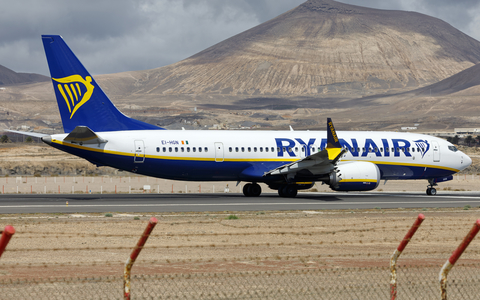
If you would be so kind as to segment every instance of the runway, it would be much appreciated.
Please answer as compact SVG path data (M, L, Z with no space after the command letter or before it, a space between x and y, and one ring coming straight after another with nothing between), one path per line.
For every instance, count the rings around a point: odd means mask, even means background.
M230 193L204 194L80 194L54 194L14 195L8 194L0 195L0 214L29 213L101 213L112 212L125 213L130 212L134 213L193 212L260 211L310 210L359 209L370 209L379 208L383 209L400 208L462 208L468 205L475 207L480 207L480 192L445 192L435 196L428 196L424 194L403 192L393 193L382 192L362 193L301 193L295 198L282 198L273 193L266 193L259 197L246 197L241 194Z

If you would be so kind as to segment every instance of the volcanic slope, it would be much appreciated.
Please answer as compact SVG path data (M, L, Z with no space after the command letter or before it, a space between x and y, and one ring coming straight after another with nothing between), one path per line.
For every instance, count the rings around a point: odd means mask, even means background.
M472 66L480 61L480 43L441 20L418 13L401 11L381 10L349 5L327 0L311 0L273 19L219 43L189 58L168 66L136 73L135 94L216 94L245 96L254 95L314 95L343 93L346 97L412 89L437 82Z
M1 65L0 66L0 86L7 86L11 85L24 84L40 82L50 82L50 78L46 76L37 74L29 73L18 73Z

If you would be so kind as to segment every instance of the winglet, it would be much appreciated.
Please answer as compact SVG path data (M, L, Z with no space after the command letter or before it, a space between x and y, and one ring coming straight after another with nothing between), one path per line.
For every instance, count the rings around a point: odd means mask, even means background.
M337 135L332 121L331 118L327 118L327 145L325 149L329 152L328 153L329 160L333 160L337 158L342 151L342 148Z

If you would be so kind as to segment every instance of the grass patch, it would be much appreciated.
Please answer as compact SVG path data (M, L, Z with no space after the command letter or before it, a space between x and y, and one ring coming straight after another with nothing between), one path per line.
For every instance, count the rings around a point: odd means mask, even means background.
M240 218L235 215L229 215L226 219L231 220L235 220Z
M113 214L111 213L107 213L106 212L105 217L113 217Z

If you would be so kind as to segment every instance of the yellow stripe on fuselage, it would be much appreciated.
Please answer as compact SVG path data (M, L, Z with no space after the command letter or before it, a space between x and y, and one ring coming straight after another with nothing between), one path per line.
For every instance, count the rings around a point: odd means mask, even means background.
M345 182L371 182L375 183L378 181L375 179L344 179L340 180L340 183Z

